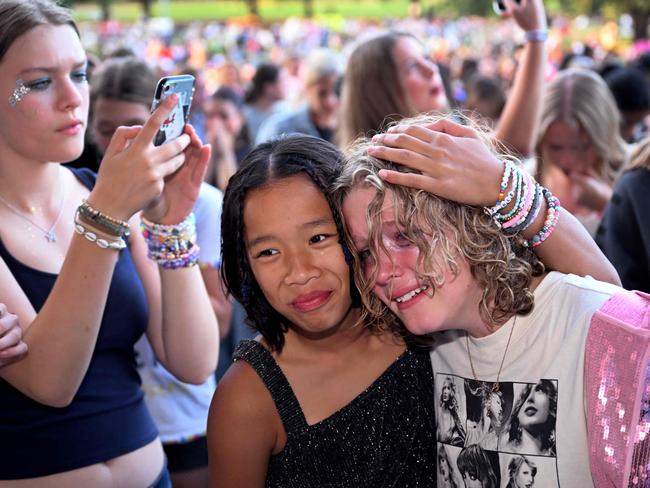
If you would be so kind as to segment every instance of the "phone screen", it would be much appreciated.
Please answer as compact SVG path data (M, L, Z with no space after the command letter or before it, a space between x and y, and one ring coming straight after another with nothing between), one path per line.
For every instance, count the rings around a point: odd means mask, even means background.
M175 92L179 98L176 106L171 111L161 126L154 140L154 145L162 145L178 137L183 133L185 124L189 116L194 90L194 77L190 75L179 75L161 78L157 86L152 105L152 111L168 96Z
M505 5L502 1L498 0L493 0L492 5L494 11L497 15L501 15L505 13L506 9Z

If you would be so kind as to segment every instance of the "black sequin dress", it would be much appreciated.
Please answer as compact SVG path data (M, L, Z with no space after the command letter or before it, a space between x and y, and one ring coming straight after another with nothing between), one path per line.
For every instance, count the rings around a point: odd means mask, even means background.
M313 425L308 425L293 390L269 351L255 340L241 341L235 352L234 359L247 361L260 376L273 398L287 434L287 441L283 451L271 457L267 473L266 488L377 488L400 487L407 488L436 487L436 464L433 379L430 358L426 350L408 349L370 386L350 403L329 417Z

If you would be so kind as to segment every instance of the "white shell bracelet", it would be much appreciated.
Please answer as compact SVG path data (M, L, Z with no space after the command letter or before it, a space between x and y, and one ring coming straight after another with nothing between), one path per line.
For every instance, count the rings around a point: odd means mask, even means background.
M97 234L87 229L79 223L75 223L75 231L79 234L86 238L88 241L93 242L99 247L103 249L110 249L121 250L126 248L126 244L124 240L120 238L116 240L110 240L99 237Z

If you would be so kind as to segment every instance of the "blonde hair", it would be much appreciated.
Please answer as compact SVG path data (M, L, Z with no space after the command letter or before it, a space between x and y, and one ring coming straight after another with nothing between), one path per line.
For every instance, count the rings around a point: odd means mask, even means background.
M645 169L650 171L650 135L647 135L635 145L633 150L630 155L629 165L624 169L627 171L635 169Z
M621 117L615 101L605 81L598 74L586 69L572 68L560 72L548 86L544 100L542 118L536 145L538 164L537 176L539 180L546 163L541 156L540 146L550 125L560 120L570 124L577 124L587 132L599 156L599 160L595 169L599 176L609 183L613 183L626 160L626 145L619 132Z
M404 172L414 172L404 167L375 158L367 154L369 140L359 139L346 154L340 175L334 185L334 201L342 215L342 203L353 188L361 186L375 188L377 192L365 213L369 228L369 250L371 262L378 263L379 252L386 252L381 237L381 211L388 189L392 192L396 223L405 237L419 248L418 271L422 280L429 285L432 294L444 284L444 275L447 270L455 274L459 273L458 258L464 260L469 266L473 278L483 290L478 312L486 325L490 328L516 313L523 314L530 312L533 306L533 294L529 287L532 276L543 273L543 265L531 251L520 244L516 237L508 237L498 229L492 219L482 209L445 200L427 192L384 182L378 175L379 170L386 169ZM355 281L366 309L364 319L373 325L381 327L382 322L398 331L401 325L379 298L372 293L378 270L376 265L367 279L362 272L360 259L352 241L347 239L354 258ZM402 120L399 124L422 125L451 116L434 116L428 115ZM496 148L485 133L481 137L496 155ZM503 158L514 159L511 155L499 154Z

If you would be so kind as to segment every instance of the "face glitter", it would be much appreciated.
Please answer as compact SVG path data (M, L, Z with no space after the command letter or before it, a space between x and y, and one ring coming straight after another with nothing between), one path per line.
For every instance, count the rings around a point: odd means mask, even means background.
M30 92L30 88L25 85L23 79L18 79L16 82L16 86L12 94L8 100L10 105L13 107L24 98L25 95Z

